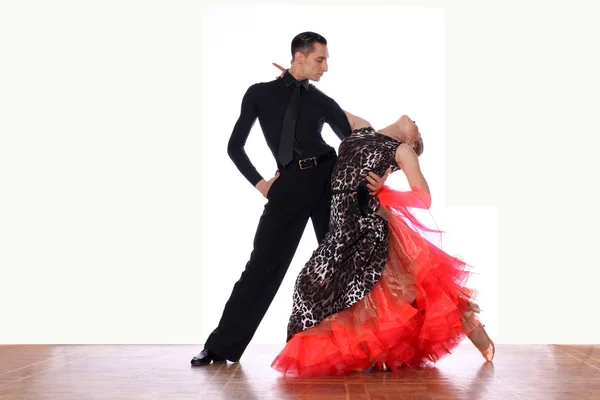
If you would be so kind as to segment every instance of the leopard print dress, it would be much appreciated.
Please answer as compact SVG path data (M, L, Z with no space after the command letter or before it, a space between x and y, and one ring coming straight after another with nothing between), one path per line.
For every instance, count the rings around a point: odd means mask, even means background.
M377 198L369 195L363 190L367 182L365 178L371 171L382 177L389 166L394 171L399 169L395 160L395 151L401 142L376 132L372 127L357 129L340 144L338 159L332 173L332 199L329 232L301 271L295 283L293 298L293 308L288 327L287 341L296 333L315 326L326 318L351 306L367 295L380 278L387 258L389 243L387 221L374 213L378 207ZM361 193L365 202L360 201Z

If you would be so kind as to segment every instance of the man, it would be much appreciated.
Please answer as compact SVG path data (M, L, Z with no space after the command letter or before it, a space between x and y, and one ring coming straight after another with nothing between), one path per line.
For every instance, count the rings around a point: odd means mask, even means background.
M318 242L322 241L327 233L330 214L330 176L337 157L334 149L324 142L321 133L323 124L327 123L341 140L348 137L352 131L348 117L336 102L308 83L309 79L317 82L327 70L327 41L321 35L311 32L303 32L292 40L292 64L281 79L250 86L243 97L241 112L232 132L228 147L228 154L245 178L268 199L256 231L253 250L244 271L234 287L218 326L207 339L204 349L190 361L193 366L201 366L220 361L238 361L248 345L278 290L297 248L309 218L311 219ZM245 142L256 119L258 119L271 152L277 161L278 171L275 177L265 181L252 164L244 150ZM376 176L368 180L374 193L383 186L384 180Z

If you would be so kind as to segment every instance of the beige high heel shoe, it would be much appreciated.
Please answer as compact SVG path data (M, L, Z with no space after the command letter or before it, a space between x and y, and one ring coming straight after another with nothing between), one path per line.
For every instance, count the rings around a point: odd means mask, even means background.
M483 324L479 323L476 328L468 337L480 352L486 361L491 362L495 355L495 345L485 330Z
M486 361L491 362L495 355L495 345L483 327L486 327L474 316L481 312L479 305L470 299L464 298L467 303L468 311L463 312L464 319L462 321L464 329L468 331L475 327L475 329L467 336L480 352Z

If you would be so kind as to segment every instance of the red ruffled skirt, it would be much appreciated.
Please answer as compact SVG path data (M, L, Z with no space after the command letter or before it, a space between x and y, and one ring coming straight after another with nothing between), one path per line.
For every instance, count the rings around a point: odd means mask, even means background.
M295 334L272 363L273 368L286 375L296 376L339 375L354 371L385 365L392 371L405 366L413 368L433 363L449 353L476 327L472 324L465 323L465 314L471 312L468 301L473 298L474 292L464 286L468 277L467 265L460 260L447 254L427 240L421 231L436 232L425 227L404 207L402 193L385 188L378 195L382 206L387 212L390 242L387 263L378 282L366 296L349 308L328 317L314 327Z

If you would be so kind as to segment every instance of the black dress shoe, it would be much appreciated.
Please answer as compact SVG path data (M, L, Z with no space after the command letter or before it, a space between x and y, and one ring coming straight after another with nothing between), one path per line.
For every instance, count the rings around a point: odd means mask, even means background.
M211 362L221 362L226 361L226 359L218 356L206 349L203 349L198 355L192 358L191 363L192 366L203 366L211 364Z

